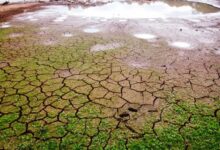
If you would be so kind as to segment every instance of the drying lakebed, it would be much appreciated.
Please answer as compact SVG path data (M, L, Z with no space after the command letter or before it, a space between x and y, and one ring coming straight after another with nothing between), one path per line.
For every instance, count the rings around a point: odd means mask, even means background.
M216 3L204 3L200 1L160 0L147 2L133 1L113 1L98 5L70 5L47 3L36 9L27 9L23 12L0 20L0 149L95 149L130 149L134 150L151 149L204 149L217 150L220 146L220 17L220 6Z

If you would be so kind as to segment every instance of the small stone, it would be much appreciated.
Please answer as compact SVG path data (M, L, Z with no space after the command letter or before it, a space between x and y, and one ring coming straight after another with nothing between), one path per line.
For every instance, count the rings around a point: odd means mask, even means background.
M137 112L138 110L134 108L130 107L127 109L132 112Z
M129 117L130 115L126 112L124 112L118 116L122 117L121 118Z

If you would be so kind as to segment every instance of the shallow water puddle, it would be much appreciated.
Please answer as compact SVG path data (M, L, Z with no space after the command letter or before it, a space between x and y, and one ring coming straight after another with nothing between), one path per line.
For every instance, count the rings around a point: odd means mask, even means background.
M204 14L205 13L211 13L218 12L219 8L206 4L201 3L185 2L178 0L174 2L174 1L169 0L167 1L162 1L148 2L140 4L135 2L131 3L123 2L113 2L98 6L84 8L80 6L72 9L70 10L69 14L74 16L89 17L113 18L178 18L187 17Z
M150 21L156 21L156 19L152 18L147 19Z
M61 35L64 37L72 37L74 35L68 32L66 32Z
M34 22L40 20L36 18L33 18L28 20Z
M144 63L140 63L135 61L133 62L129 62L129 65L136 68L144 68L148 66Z
M170 45L174 47L180 48L189 49L191 46L189 43L180 41L177 41L170 44Z
M2 23L0 26L0 28L10 28L11 26L12 25L8 22L4 22L6 23Z
M139 34L134 34L135 37L141 39L151 40L156 38L156 36L152 34L142 33L137 33Z
M99 21L104 22L108 21L108 19L102 19Z
M101 51L110 50L122 47L124 45L121 43L109 43L107 44L97 44L91 47L90 51L92 52L96 52Z
M95 33L100 32L100 30L96 28L86 28L82 30L86 33Z
M40 30L44 31L49 29L47 28L49 27L40 27Z
M127 22L127 20L125 19L120 19L119 22Z
M68 17L64 15L64 16L59 17L54 20L54 22L62 22L66 20L67 18Z

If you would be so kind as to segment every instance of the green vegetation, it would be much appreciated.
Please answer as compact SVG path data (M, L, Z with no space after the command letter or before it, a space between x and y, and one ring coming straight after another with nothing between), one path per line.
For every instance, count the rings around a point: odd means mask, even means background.
M194 114L195 109L200 109L186 104L185 102L181 104L176 104L170 105L172 112L179 119L183 119L175 124L170 120L171 114L164 117L159 126L156 125L154 129L156 134L146 134L141 138L135 139L129 138L127 145L125 140L128 136L127 131L116 129L112 132L110 132L114 126L114 120L101 120L101 125L99 119L78 119L73 116L66 116L68 123L65 125L59 124L50 126L41 126L42 122L35 123L30 126L34 128L33 132L35 136L40 138L40 142L35 140L32 135L28 134L23 135L25 128L22 123L13 123L13 128L1 131L1 141L7 141L9 138L14 136L16 142L11 142L19 149L25 149L29 148L38 149L59 149L59 142L62 149L84 149L90 143L91 137L93 137L91 145L91 149L102 149L104 145L108 149L119 149L123 150L127 147L132 150L153 149L184 149L186 146L190 149L210 149L217 150L220 146L220 131L219 118L212 116L206 116L202 114ZM5 128L18 117L17 113L1 116L0 120L1 128ZM190 118L185 120L185 113L190 114ZM143 130L143 133L148 133L151 131ZM62 143L60 143L59 137L62 137ZM181 109L187 106L187 110ZM49 139L52 137L56 137L56 139ZM94 113L89 110L89 114ZM165 122L164 120L169 120Z
M0 51L1 58L8 61L0 66L0 149L35 149L46 150L67 149L80 150L89 148L92 149L122 150L126 149L135 150L142 150L146 149L159 150L168 149L181 150L186 148L195 150L205 149L216 150L220 148L220 100L218 96L219 87L213 83L212 92L206 99L193 98L186 94L185 87L179 90L177 94L171 94L172 85L169 80L165 81L169 74L162 73L156 69L139 69L129 66L122 61L126 55L129 55L129 50L123 49L105 51L94 53L89 51L90 47L98 42L105 42L97 37L85 37L84 38L73 37L70 42L63 42L63 45L54 45L50 46L35 42L42 37L30 38L28 33L24 38L13 40L17 44L13 45L8 44L7 41L3 41ZM0 30L1 35L0 39L10 32L5 30ZM128 89L136 95L124 92L124 89ZM128 111L131 106L133 111ZM191 90L192 93L197 91ZM4 48L8 48L6 52ZM191 88L190 85L187 90Z

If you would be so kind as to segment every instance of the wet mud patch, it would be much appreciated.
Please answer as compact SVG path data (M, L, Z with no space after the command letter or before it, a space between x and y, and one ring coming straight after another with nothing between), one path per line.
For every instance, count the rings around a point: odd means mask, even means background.
M112 42L114 43L101 44L97 44L91 47L90 50L91 52L95 52L104 51L116 49L120 48L124 46L124 44L119 42Z
M96 33L100 32L100 29L91 27L89 28L87 28L83 29L83 32L88 33Z
M65 15L64 15L60 17L59 17L54 20L55 23L63 22L69 17Z
M146 61L142 61L138 59L134 60L126 60L127 64L132 67L137 68L146 68L150 66L149 62Z

